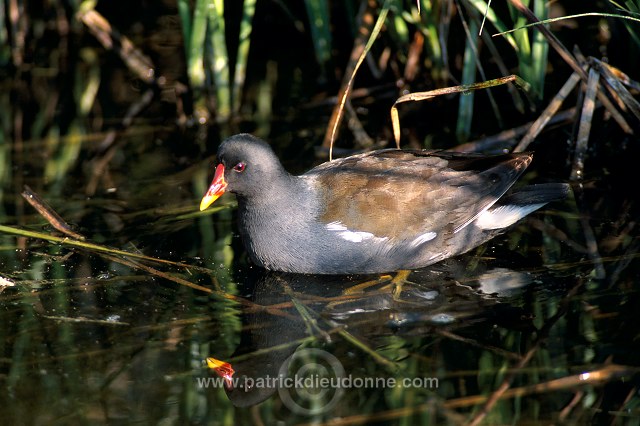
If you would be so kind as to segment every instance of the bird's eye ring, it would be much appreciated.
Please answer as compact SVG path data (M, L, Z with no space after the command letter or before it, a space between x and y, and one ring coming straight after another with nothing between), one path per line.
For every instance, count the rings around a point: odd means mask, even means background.
M234 171L238 172L242 172L245 170L246 166L247 165L243 162L240 162L234 166L233 169Z

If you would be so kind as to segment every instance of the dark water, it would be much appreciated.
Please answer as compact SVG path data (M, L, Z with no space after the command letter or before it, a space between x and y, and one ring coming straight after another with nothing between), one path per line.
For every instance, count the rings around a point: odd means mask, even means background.
M639 365L640 319L637 179L638 137L622 135L600 109L596 112L583 179L568 200L550 204L496 239L463 256L408 274L338 277L291 275L264 271L250 265L237 234L234 198L226 195L205 213L198 212L198 203L211 178L214 152L222 136L246 129L271 140L287 169L298 172L319 161L313 154L326 128L332 101L312 99L305 78L292 85L282 68L272 111L246 113L233 125L184 123L169 83L131 125L122 126L122 116L145 92L114 55L91 63L89 52L72 54L83 58L74 69L4 69L2 75L0 173L0 424L296 424L300 423L361 424L373 421L391 424L465 424L485 414L488 424L640 424ZM568 181L573 151L570 124L545 135L533 147L537 156L522 182ZM434 147L453 147L450 107L408 108L406 126L416 125L417 134L437 130ZM390 140L388 84L355 104L372 134L380 130L379 140ZM81 242L66 240L20 195L26 184L87 240ZM183 70L180 39L169 37L152 52L158 67L173 84ZM87 85L98 68L103 72L95 109L83 111L72 87ZM206 366L208 357L231 363L236 381L229 384ZM61 47L44 37L35 52L57 52ZM478 127L490 127L493 121L479 113ZM78 46L95 48L95 41L77 40ZM281 50L278 56L310 60Z
M111 168L114 189L91 196L83 195L85 181L69 177L59 195L42 188L41 196L92 243L180 263L164 264L3 233L0 257L3 278L13 284L0 292L2 347L2 411L9 424L170 422L219 424L282 420L291 423L341 417L349 425L372 413L393 422L438 422L473 418L489 396L508 378L510 387L489 413L490 422L553 421L564 415L571 419L637 418L637 372L638 267L633 200L610 188L612 177L595 178L578 191L587 210L580 210L575 198L552 205L519 224L513 230L470 253L408 276L320 277L269 273L249 265L236 232L233 196L223 198L214 213L196 213L199 198L208 179L206 161L187 168L175 163L163 140L145 136L154 142L128 150ZM60 235L27 205L19 216L6 209L1 223L16 229L28 229L45 235ZM231 363L240 382L226 392L223 383L197 381L217 377L204 363L207 356ZM275 381L279 377L333 379L338 385L312 389L321 382L302 382L303 390ZM589 224L600 257L591 259L585 247L584 225ZM19 205L21 196L8 190L4 199ZM35 190L38 178L22 175ZM595 378L580 382L581 374L591 372ZM582 402L572 407L571 400L580 396Z

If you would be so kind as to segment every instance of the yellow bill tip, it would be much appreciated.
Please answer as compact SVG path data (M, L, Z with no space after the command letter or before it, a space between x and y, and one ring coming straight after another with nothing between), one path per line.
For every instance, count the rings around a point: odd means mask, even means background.
M213 194L206 194L202 199L200 205L200 211L204 211L205 210L219 198L219 195Z
M217 369L224 366L229 364L223 361L216 359L212 357L208 357L207 359L206 357L207 366L211 369Z

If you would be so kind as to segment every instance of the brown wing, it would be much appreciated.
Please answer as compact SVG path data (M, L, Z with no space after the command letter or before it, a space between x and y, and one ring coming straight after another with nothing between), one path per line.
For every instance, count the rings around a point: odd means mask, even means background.
M526 153L489 156L465 155L458 153L398 150L382 150L350 157L323 164L308 172L306 176L314 178L324 197L325 207L320 219L326 223L339 222L349 230L372 233L376 236L411 240L427 232L459 231L503 195L530 163L532 156Z

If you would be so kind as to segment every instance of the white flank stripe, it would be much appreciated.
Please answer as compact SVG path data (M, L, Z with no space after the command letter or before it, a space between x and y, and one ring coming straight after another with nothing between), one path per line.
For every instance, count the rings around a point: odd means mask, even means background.
M482 212L475 221L475 224L480 228L484 230L499 229L504 228L513 224L527 215L545 205L547 203L538 203L525 206L511 205L500 206L493 209Z
M378 237L371 233L362 231L353 231L349 230L345 225L338 221L334 221L325 225L326 229L330 231L336 231L340 237L348 241L355 242L361 242L365 240L371 239L375 239L381 241L386 240L386 237L382 238Z
M376 237L372 234L367 232L354 231L350 231L342 231L338 233L340 237L348 241L355 242L361 242L364 240L370 239Z

